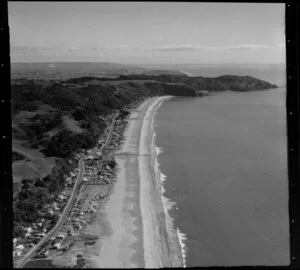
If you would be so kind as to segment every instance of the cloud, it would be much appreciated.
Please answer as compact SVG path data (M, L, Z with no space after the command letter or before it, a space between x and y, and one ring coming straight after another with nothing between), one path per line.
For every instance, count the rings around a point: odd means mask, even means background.
M68 50L70 51L79 50L82 48L78 47L70 47Z
M253 44L239 44L228 46L218 46L220 47L214 46L205 46L186 44L182 44L184 45L173 45L167 46L149 47L145 48L146 50L161 51L185 51L206 50L224 51L229 50L246 50L265 49L275 47L282 46L282 44L274 45Z

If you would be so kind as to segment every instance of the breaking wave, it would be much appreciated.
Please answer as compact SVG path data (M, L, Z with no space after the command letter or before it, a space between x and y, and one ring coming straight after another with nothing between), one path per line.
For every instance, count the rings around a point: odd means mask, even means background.
M155 176L160 180L161 192L161 196L163 204L165 216L166 228L168 236L168 237L171 241L171 245L177 243L173 243L172 239L176 238L180 245L181 255L183 267L186 267L186 249L185 240L187 239L186 234L185 234L180 231L178 227L176 228L175 224L175 220L170 216L169 211L174 208L178 211L178 207L177 207L175 202L172 201L164 195L166 191L164 184L165 184L167 177L167 176L160 171L160 165L158 160L158 156L162 153L164 152L162 148L155 145L156 132L153 133L152 144L152 150L154 153L154 166Z

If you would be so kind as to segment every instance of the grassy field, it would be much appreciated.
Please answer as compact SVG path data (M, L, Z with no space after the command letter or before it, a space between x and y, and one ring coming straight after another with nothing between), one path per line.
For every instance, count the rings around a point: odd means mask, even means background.
M46 158L43 153L42 153L36 149L30 149L23 146L18 142L13 142L13 146L12 148L13 152L19 154L20 160L17 160L12 163L13 181L13 192L14 196L21 191L22 187L21 181L25 179L30 179L35 180L41 178L43 178L51 173L53 168L55 167L55 162L56 158L52 157ZM22 156L25 159L21 159Z
M17 143L13 143L13 151L18 153L22 155L27 159L23 160L14 161L12 165L13 169L13 176L14 182L19 182L25 179L33 179L37 177L44 177L51 172L55 165L55 158L51 157L52 158L45 158L44 154L35 149L29 149Z

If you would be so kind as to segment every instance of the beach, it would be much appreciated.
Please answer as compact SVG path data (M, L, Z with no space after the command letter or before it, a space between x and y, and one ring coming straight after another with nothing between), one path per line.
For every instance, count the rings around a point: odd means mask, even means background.
M124 142L119 150L114 153L115 158L118 165L118 169L116 181L112 187L111 193L107 201L103 207L98 210L99 224L101 223L101 236L93 248L93 252L88 255L92 267L99 268L153 268L182 266L182 258L177 254L180 254L179 245L173 245L167 231L165 212L161 194L161 181L156 176L154 168L153 138L154 126L153 121L156 110L161 105L163 101L170 98L168 95L164 97L155 97L147 99L130 113L124 135Z

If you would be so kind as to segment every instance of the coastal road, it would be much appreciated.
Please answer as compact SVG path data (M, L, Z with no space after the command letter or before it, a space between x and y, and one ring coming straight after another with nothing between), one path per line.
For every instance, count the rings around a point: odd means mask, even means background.
M76 181L74 185L72 193L66 206L63 211L63 212L54 228L51 230L49 232L45 237L41 239L41 241L28 252L27 253L24 257L17 262L16 267L17 268L21 268L33 257L40 247L50 239L54 234L58 232L65 220L73 203L79 189L78 188L83 176L84 172L84 164L83 160L85 156L79 160L79 173L78 173Z
M113 117L109 132L109 133L106 140L105 144L100 147L102 148L94 150L91 154L91 155L96 154L94 153L98 151L102 152L105 147L110 143L111 137L115 122L116 117L119 115L119 112L116 112L115 116Z
M23 268L26 263L33 257L40 247L50 239L55 234L56 234L64 223L67 216L72 206L73 206L74 200L77 197L81 181L84 174L84 160L86 156L83 156L79 161L79 173L78 173L76 181L74 185L72 193L66 206L63 211L63 212L54 228L35 246L21 259L17 262L15 267L18 268ZM118 111L113 118L107 139L105 143L100 149L101 152L110 142L111 137L116 117L118 116ZM94 152L97 151L96 149Z

